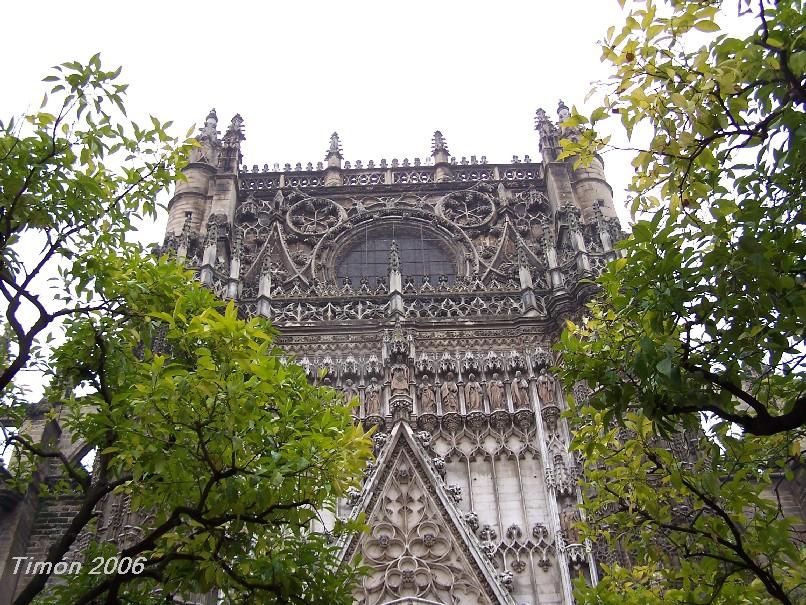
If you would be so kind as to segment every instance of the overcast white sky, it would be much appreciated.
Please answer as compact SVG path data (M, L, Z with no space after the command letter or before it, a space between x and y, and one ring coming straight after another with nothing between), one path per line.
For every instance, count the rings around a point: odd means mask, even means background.
M177 123L177 134L183 134L191 124L201 125L211 106L217 109L222 132L236 111L245 119L244 160L248 165L323 161L330 133L339 131L346 161L429 156L432 131L441 129L454 156L486 155L489 162L508 162L513 155L539 157L537 135L533 128L535 109L542 106L554 117L558 99L581 106L592 81L605 77L598 44L608 25L619 22L621 12L615 0L511 1L385 2L377 1L327 2L100 2L12 1L3 6L4 33L0 40L4 89L0 95L0 118L36 109L45 89L40 81L52 65L69 60L84 61L100 50L105 67L124 66L122 79L130 84L127 106L131 116L154 115ZM623 190L630 173L627 156L605 158L608 178L614 188L617 207L624 204ZM165 217L143 235L146 240L161 240Z

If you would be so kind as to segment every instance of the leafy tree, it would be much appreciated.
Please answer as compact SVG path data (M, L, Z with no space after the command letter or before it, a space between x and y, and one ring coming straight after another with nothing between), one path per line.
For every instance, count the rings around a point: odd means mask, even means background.
M576 402L575 414L583 426L574 442L587 456L589 535L594 540L604 525L626 524L618 537L634 558L634 568L615 567L597 589L580 589L583 602L615 602L620 594L621 602L790 603L803 599L804 551L795 549L792 522L783 517L775 486L803 464L801 446L806 430L806 329L806 208L804 201L806 143L806 24L802 0L632 2L621 27L611 27L603 44L603 60L612 66L612 76L601 85L601 103L587 118L575 112L565 125L578 127L578 136L564 142L566 155L582 163L614 146L599 132L603 124L618 118L628 137L648 132L647 144L633 143L635 175L630 185L634 223L631 236L620 245L624 253L599 280L601 290L582 322L569 323L561 341L564 379L570 384L580 380L595 389L589 398ZM662 439L679 439L683 427L704 456L695 462L665 455ZM709 422L707 435L699 431L703 415ZM735 19L726 9L739 6ZM613 423L631 428L619 433Z
M16 449L10 484L25 490L48 459L60 466L65 480L42 489L45 498L78 493L79 505L64 534L54 537L45 560L56 564L81 540L87 554L81 572L47 585L47 573L30 577L13 604L152 603L217 590L225 603L348 603L355 570L337 567L335 534L356 528L342 523L331 532L311 531L322 511L333 510L336 498L358 482L371 449L363 431L353 425L349 410L332 390L310 386L301 367L283 363L266 319L240 320L232 303L226 307L171 258L155 258L125 239L135 218L154 211L153 195L176 177L186 151L153 119L150 131L122 118L124 86L113 84L118 72L104 72L95 56L86 67L73 63L62 65L52 93L64 95L59 114L30 115L24 129L6 128L2 141L2 223L6 224L2 282L8 303L6 317L10 332L5 361L4 415L21 431L6 438ZM21 369L41 369L51 377L45 400L36 410L65 431L60 444L35 439L22 390L14 386ZM98 524L100 510L109 499L129 503L141 529L115 548ZM91 575L91 558L116 556L139 562L101 575ZM47 292L33 289L33 279L44 276L49 263L57 275L58 293L47 301ZM37 336L58 327L60 345L38 348ZM91 476L77 460L90 447L97 451ZM29 241L45 242L41 255L31 262ZM61 447L68 438L84 447L69 456Z
M716 425L711 436L693 431L672 434L670 441L658 437L649 418L630 412L615 426L603 422L604 413L584 404L574 408L575 414L587 421L575 434L574 446L585 458L584 482L586 522L581 524L582 534L598 546L605 573L595 588L578 582L576 596L579 603L612 604L691 603L702 604L801 603L806 595L806 571L803 544L795 530L796 519L782 515L779 498L791 444L782 434L764 440L732 436L727 422ZM605 557L608 550L622 556Z

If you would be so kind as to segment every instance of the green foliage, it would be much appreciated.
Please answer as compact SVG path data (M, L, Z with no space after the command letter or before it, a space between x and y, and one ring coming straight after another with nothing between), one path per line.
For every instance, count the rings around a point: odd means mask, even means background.
M630 412L619 425L606 425L603 413L585 404L572 409L573 416L582 421L571 446L585 456L586 523L581 524L581 534L594 542L606 542L611 550L625 552L630 565L604 566L606 574L595 588L578 581L576 594L580 603L673 603L724 604L799 603L806 595L806 547L794 539L793 525L797 520L780 515L778 495L790 443L784 435L769 437L738 437L731 434L728 422L711 427L710 437L697 430L673 433L667 441L657 436L649 419Z
M590 470L589 509L594 518L604 513L607 503L627 509L606 524L626 523L622 540L638 554L635 568L615 568L597 589L579 588L582 602L792 603L804 597L793 590L802 577L804 553L792 549L790 523L780 517L773 493L758 497L772 482L771 474L803 463L800 445L806 433L806 332L802 318L806 317L806 127L806 24L802 0L738 1L739 22L723 27L738 4L719 1L636 1L631 3L622 26L609 28L601 57L612 67L611 76L600 88L601 104L587 117L574 113L569 121L584 126L578 140L563 140L564 154L583 164L612 145L595 130L616 119L629 138L638 132L631 186L634 223L631 236L619 245L622 255L599 280L601 290L582 322L569 323L561 338L565 382L586 381L594 390L580 416L590 423L588 439L601 432L611 451L589 442L588 464L592 470L605 463L609 471ZM664 456L653 440L673 437L681 427L696 432L705 416L713 426L696 444L710 455L690 468ZM640 542L675 517L671 508L680 503L705 511L664 532L669 552ZM627 425L637 436L616 441L611 427ZM739 549L719 541L737 539L734 528L741 537ZM750 35L736 33L751 24Z
M602 281L605 303L594 305L591 321L570 328L565 341L567 359L578 365L578 377L606 387L593 403L618 415L639 402L642 411L666 427L665 418L692 411L709 411L753 434L769 434L806 426L804 383L806 295L806 205L806 127L802 124L806 102L806 29L801 2L763 3L763 13L743 0L740 4L749 11L756 10L758 29L745 41L713 30L721 2L675 2L672 8L648 1L632 11L620 33L611 28L603 57L614 65L613 94L606 94L596 117L617 113L628 132L638 123L653 130L649 147L638 152L631 189L635 196L634 209L643 211L623 249L627 258L614 265ZM579 143L567 142L565 154L579 154L582 162L605 143L589 130ZM690 30L711 32L708 43L694 51L688 49Z
M0 374L0 389L6 409L22 403L18 372L48 365L42 355L40 338L64 317L97 311L97 301L93 301L91 282L99 251L111 255L123 242L139 217L156 215L155 196L177 179L191 143L182 144L165 130L171 125L153 118L145 128L127 119L123 103L127 86L116 82L121 70L104 71L98 54L85 65L69 62L54 68L55 74L44 79L54 84L42 102L42 111L0 123L0 293L5 320L7 355Z
M354 426L349 409L332 389L311 386L300 367L281 362L281 351L272 345L273 330L266 319L242 320L231 302L227 307L172 259L153 257L125 239L136 216L153 213L153 195L175 177L187 147L175 147L157 120L149 131L130 124L132 138L104 118L108 104L122 111L121 87L109 84L118 74L102 71L95 57L87 67L66 63L54 91L66 86L71 91L56 118L40 113L28 120L34 131L22 138L6 133L2 220L9 228L3 253L3 291L8 294L7 324L12 327L6 352L6 415L25 421L14 379L21 368L40 367L50 376L46 417L58 422L67 437L97 451L92 476L50 444L37 442L25 428L7 440L17 447L13 482L26 487L47 457L61 464L66 479L49 490L78 492L82 500L67 532L55 537L46 559L59 562L82 532L89 532L90 545L82 574L63 577L65 582L46 589L46 575L33 576L15 599L15 603L164 603L167 596L182 597L217 589L225 604L352 603L350 589L358 570L338 565L339 535L361 529L358 523L338 522L332 531L323 532L322 512L335 513L336 499L359 482L372 448L363 430ZM129 500L144 529L116 551L95 529L97 510L107 496ZM42 263L58 267L58 295L48 301L30 286L29 250L20 250L31 231L45 243ZM143 573L90 575L88 562L97 554L144 558ZM36 337L58 321L60 345L36 351ZM116 170L108 157L123 148L129 158ZM74 121L70 127L51 129L71 111ZM25 324L24 313L38 310L40 319ZM159 156L134 168L143 157ZM75 120L89 126L82 133Z

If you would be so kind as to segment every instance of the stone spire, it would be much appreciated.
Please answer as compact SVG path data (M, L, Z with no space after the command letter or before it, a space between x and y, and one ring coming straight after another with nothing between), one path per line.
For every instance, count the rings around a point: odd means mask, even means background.
M212 109L206 117L204 126L199 129L199 134L195 137L200 146L192 148L189 159L191 163L197 162L210 164L216 167L221 145L218 135L220 134L217 128L218 121L215 109Z
M436 158L438 153L443 152L446 154L449 154L449 152L446 141L442 133L438 130L434 132L432 140L432 156Z
M340 140L339 136L337 132L333 132L330 138L329 148L326 155L325 159L329 161L333 158L337 158L339 160L344 159L341 153L342 149Z
M449 152L446 141L440 130L434 132L432 140L432 156L434 160L435 170L435 180L438 182L454 180L451 167L449 160Z
M546 113L542 108L538 108L536 112L535 121L535 129L539 134L539 147L544 164L555 161L560 151L559 138L559 133L557 128L548 117Z
M325 175L325 186L338 186L342 184L341 170L342 166L341 162L343 158L340 140L337 132L333 132L330 138L330 142L328 150L325 157L327 164Z
M224 145L230 147L239 146L241 141L245 140L245 136L243 133L243 125L244 121L240 114L235 114L231 120L231 122L224 135L223 140Z
M236 114L232 119L230 124L222 138L222 150L221 157L219 161L219 171L236 173L242 161L242 156L240 146L241 142L245 139L243 132L243 125L244 121L240 114Z

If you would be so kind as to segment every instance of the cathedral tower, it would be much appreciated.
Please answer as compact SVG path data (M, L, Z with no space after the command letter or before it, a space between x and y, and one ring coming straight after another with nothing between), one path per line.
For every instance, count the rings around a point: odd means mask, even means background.
M551 351L566 318L577 315L592 289L588 282L616 255L613 245L622 235L600 158L587 168L574 169L572 160L558 160L560 139L575 133L556 124L540 109L536 119L542 161L514 158L509 164L451 157L445 135L433 133L431 158L345 162L339 134L331 135L322 163L240 168L243 120L237 115L220 138L213 110L198 137L199 144L170 203L166 244L198 269L201 281L225 298L234 299L244 315L267 315L280 331L279 343L310 377L343 392L355 405L356 422L378 427L375 437L376 464L367 469L364 486L339 507L343 517L365 511L370 531L342 545L345 559L360 557L372 570L355 596L358 603L571 604L571 579L582 574L595 583L597 550L581 542L572 522L578 517L577 462L568 450L569 428L560 416L566 395L549 371L556 361ZM557 121L564 121L569 110L561 101Z

